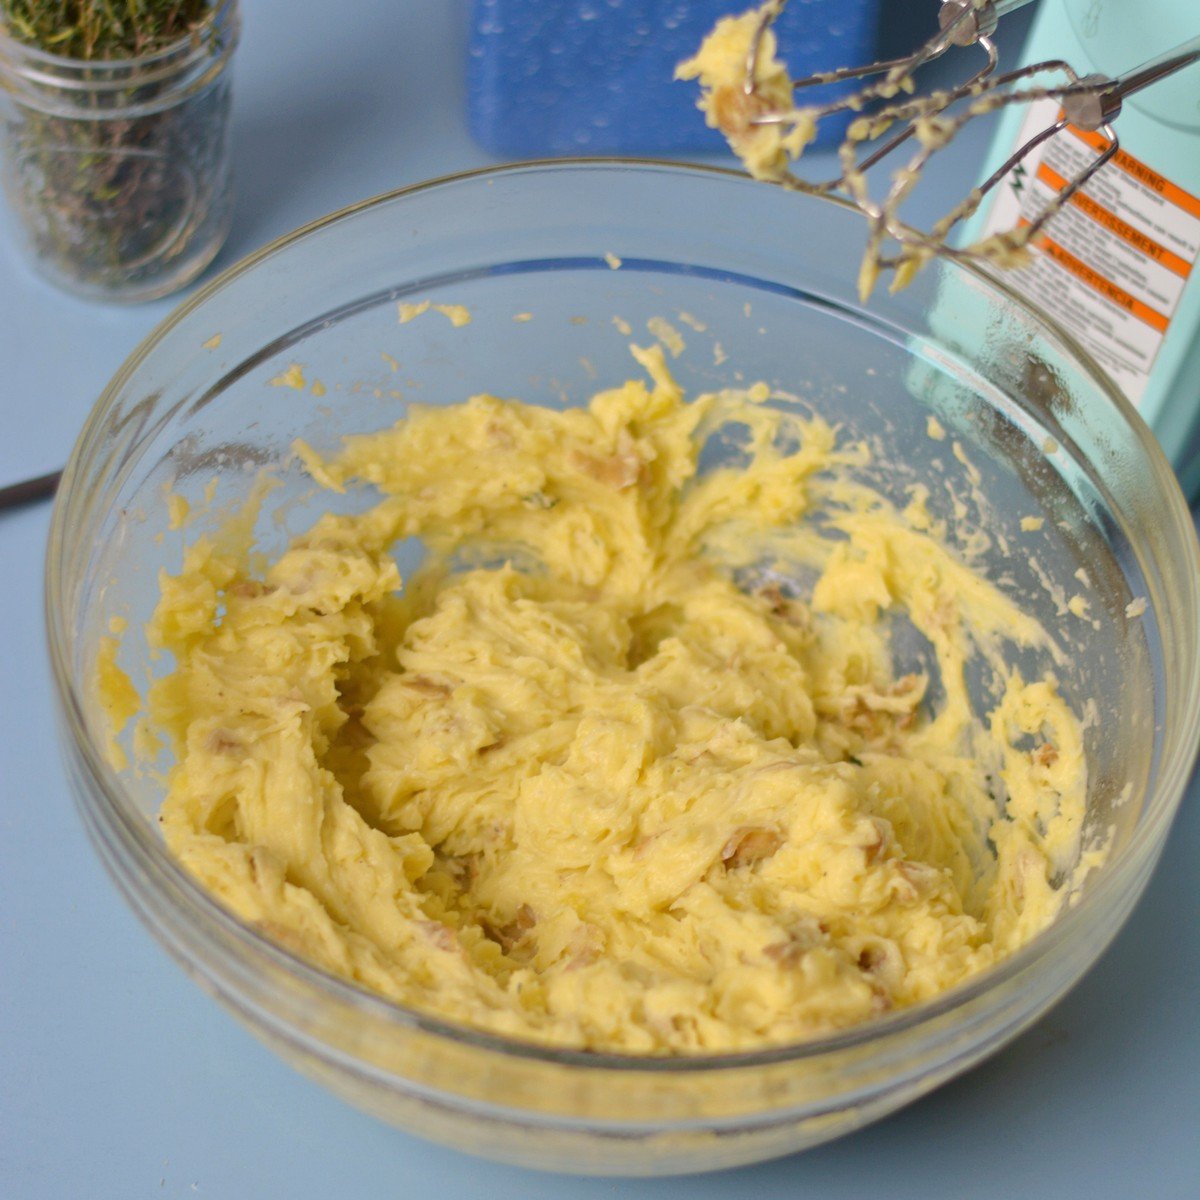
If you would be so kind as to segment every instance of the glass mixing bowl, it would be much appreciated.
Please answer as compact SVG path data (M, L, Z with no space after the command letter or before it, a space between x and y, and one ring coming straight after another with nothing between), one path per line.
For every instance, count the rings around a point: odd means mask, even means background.
M955 264L934 264L906 292L858 304L852 287L865 229L854 209L753 183L736 173L651 163L587 161L520 165L435 181L363 203L298 231L235 266L175 312L134 353L100 398L75 447L56 504L47 558L47 621L65 753L75 798L99 854L134 910L192 976L289 1061L380 1118L478 1154L564 1171L666 1173L740 1164L812 1145L879 1117L969 1067L1036 1019L1092 965L1131 910L1157 859L1196 752L1200 719L1198 552L1191 518L1168 466L1141 420L1069 337L998 284ZM158 571L178 569L183 545L247 495L264 466L280 481L256 526L261 545L271 552L328 506L366 508L370 494L317 495L289 451L296 436L328 451L343 433L389 426L412 401L450 404L481 390L560 407L639 373L627 350L656 316L672 322L688 343L672 367L690 392L760 378L811 405L872 446L871 483L901 505L923 484L930 513L980 550L981 569L1057 634L1068 652L1059 673L1063 691L1086 716L1090 831L1111 831L1111 853L1053 925L1007 961L942 997L835 1036L754 1053L660 1059L545 1049L462 1027L452 1018L407 1010L319 971L235 918L174 863L155 829L162 785L151 772L114 772L105 754L106 729L91 686L98 645L114 617L129 622L118 660L136 682L169 668L151 656L140 632L156 601ZM401 325L397 301L468 305L472 322L459 328L435 312ZM165 488L191 498L199 515L188 529L172 528ZM1065 607L1077 593L1088 599L1085 617ZM1019 525L1028 515L1045 518L1036 534Z

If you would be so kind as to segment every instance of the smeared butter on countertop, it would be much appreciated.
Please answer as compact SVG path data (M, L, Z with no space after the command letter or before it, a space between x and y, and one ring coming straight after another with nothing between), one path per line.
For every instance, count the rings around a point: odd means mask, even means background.
M1064 902L1079 855L1086 783L1080 726L1049 675L1027 682L1004 664L1008 646L1055 656L1048 633L946 549L852 477L863 448L842 447L826 422L771 405L765 386L684 399L658 349L634 351L649 375L561 412L482 395L454 407L414 407L392 430L350 437L331 459L298 447L315 480L338 490L374 484L383 499L362 515L326 515L265 566L241 537L201 537L187 548L181 572L166 578L147 639L176 665L150 687L148 716L176 754L161 815L167 845L191 873L242 918L316 965L394 1000L469 1025L541 1043L652 1054L744 1049L811 1038L935 996L1003 958L1047 925ZM96 680L117 729L134 716L138 698L106 639ZM896 673L888 628L901 615L931 647L926 668ZM966 664L979 657L992 673L994 708L971 710ZM403 582L390 549L418 536L429 550L424 566ZM699 470L703 450L723 443L731 465Z

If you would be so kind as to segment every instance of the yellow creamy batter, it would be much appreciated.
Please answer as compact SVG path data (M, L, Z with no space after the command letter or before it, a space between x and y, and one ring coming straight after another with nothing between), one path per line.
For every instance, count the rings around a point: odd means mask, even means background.
M474 1026L544 1043L640 1053L723 1051L810 1038L934 996L1002 958L1052 920L1078 857L1085 784L1079 725L1048 678L1027 682L1001 667L1006 645L1051 651L1045 632L939 544L849 477L865 451L840 444L830 425L767 405L765 388L684 399L656 350L636 352L652 383L631 382L564 413L481 395L455 407L415 408L392 430L351 438L331 461L299 448L314 477L328 488L374 485L384 498L362 516L327 515L264 567L226 536L195 541L178 575L166 578L148 637L176 663L149 694L150 724L168 735L176 757L160 819L169 846L190 871L241 917L317 965L400 1002ZM894 673L887 629L900 612L929 640L933 671ZM998 672L988 712L971 711L963 665L978 654ZM398 539L416 536L429 548L424 568L402 583L390 549ZM715 440L738 443L734 465L698 472L700 453ZM785 580L804 567L818 576L803 598ZM118 717L129 717L130 695L116 687Z
M763 10L751 10L739 15L722 18L703 42L696 55L678 66L674 75L681 80L698 79L702 89L698 105L710 127L720 131L751 174L758 179L779 183L786 179L790 161L798 159L817 134L815 110L796 109L793 97L793 83L785 65L776 56L776 36L769 26L764 27ZM754 79L746 78L755 36L760 37L757 54L753 56Z

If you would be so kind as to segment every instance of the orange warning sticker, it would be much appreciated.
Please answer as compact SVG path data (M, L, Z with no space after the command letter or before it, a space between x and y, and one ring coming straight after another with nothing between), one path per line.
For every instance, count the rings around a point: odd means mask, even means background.
M1008 281L1074 332L1133 401L1140 399L1156 357L1200 252L1200 200L1125 151L1121 149L1055 217L1036 244L1033 264L1010 274ZM1028 222L1109 144L1102 135L1069 127L1039 148L999 186L984 229L987 234ZM1018 138L1022 141L1058 117L1057 103L1050 99L1030 106Z
M1159 194L1166 200L1194 216L1200 217L1200 198L1188 193L1119 148L1112 161L1116 166ZM1101 133L1082 130L1068 125L1069 132L1097 152L1102 152L1108 148L1110 142Z
M1154 329L1164 333L1169 323L1167 317L1146 305L1099 273L1047 236L1043 236L1037 242L1038 246L1052 257L1055 261L1109 301L1123 308Z
M1192 264L1141 232L1101 205L1084 191L1074 193L1069 202L1094 220L1102 224L1112 232L1167 268L1185 278L1190 274ZM1045 183L1055 192L1061 192L1068 183L1044 161L1037 169L1037 179Z

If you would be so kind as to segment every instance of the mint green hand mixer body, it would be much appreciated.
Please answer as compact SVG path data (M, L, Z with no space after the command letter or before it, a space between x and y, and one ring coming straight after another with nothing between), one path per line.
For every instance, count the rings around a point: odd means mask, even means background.
M840 176L817 184L788 173L778 182L804 191L843 192L863 210L870 223L868 254L876 267L910 271L934 256L985 261L1001 269L1005 283L1037 304L1071 331L1133 402L1158 436L1190 496L1200 492L1200 109L1200 9L1194 0L1043 0L1019 67L1001 73L992 36L999 20L1030 0L944 0L938 16L939 30L911 56L796 81L796 89L837 79L876 77L854 96L828 104L762 112L751 124L787 126L812 121L847 107L870 114L854 125L840 153ZM967 122L993 113L1000 119L980 183L925 233L902 222L899 212L928 162ZM963 83L914 96L913 72L949 50L974 46L986 59ZM932 319L959 340L983 336L993 318L947 281L939 292ZM907 141L918 145L906 164L891 175L883 196L873 199L866 172ZM752 100L766 30L787 0L769 0L747 62L745 91Z
M1029 269L1007 273L1004 281L1047 309L1067 326L1113 377L1157 435L1190 499L1200 493L1200 67L1194 63L1125 98L1115 125L1121 148L1070 209L1075 263L1041 254ZM1195 0L1043 0L1023 53L1026 64L1061 56L1083 75L1115 75L1200 32L1200 7ZM963 245L989 235L1044 200L1058 173L1046 161L1054 152L1037 148L1017 175L1008 174L964 231ZM989 177L1027 140L1032 121L1045 121L1046 111L1013 109L1002 114L984 171Z

